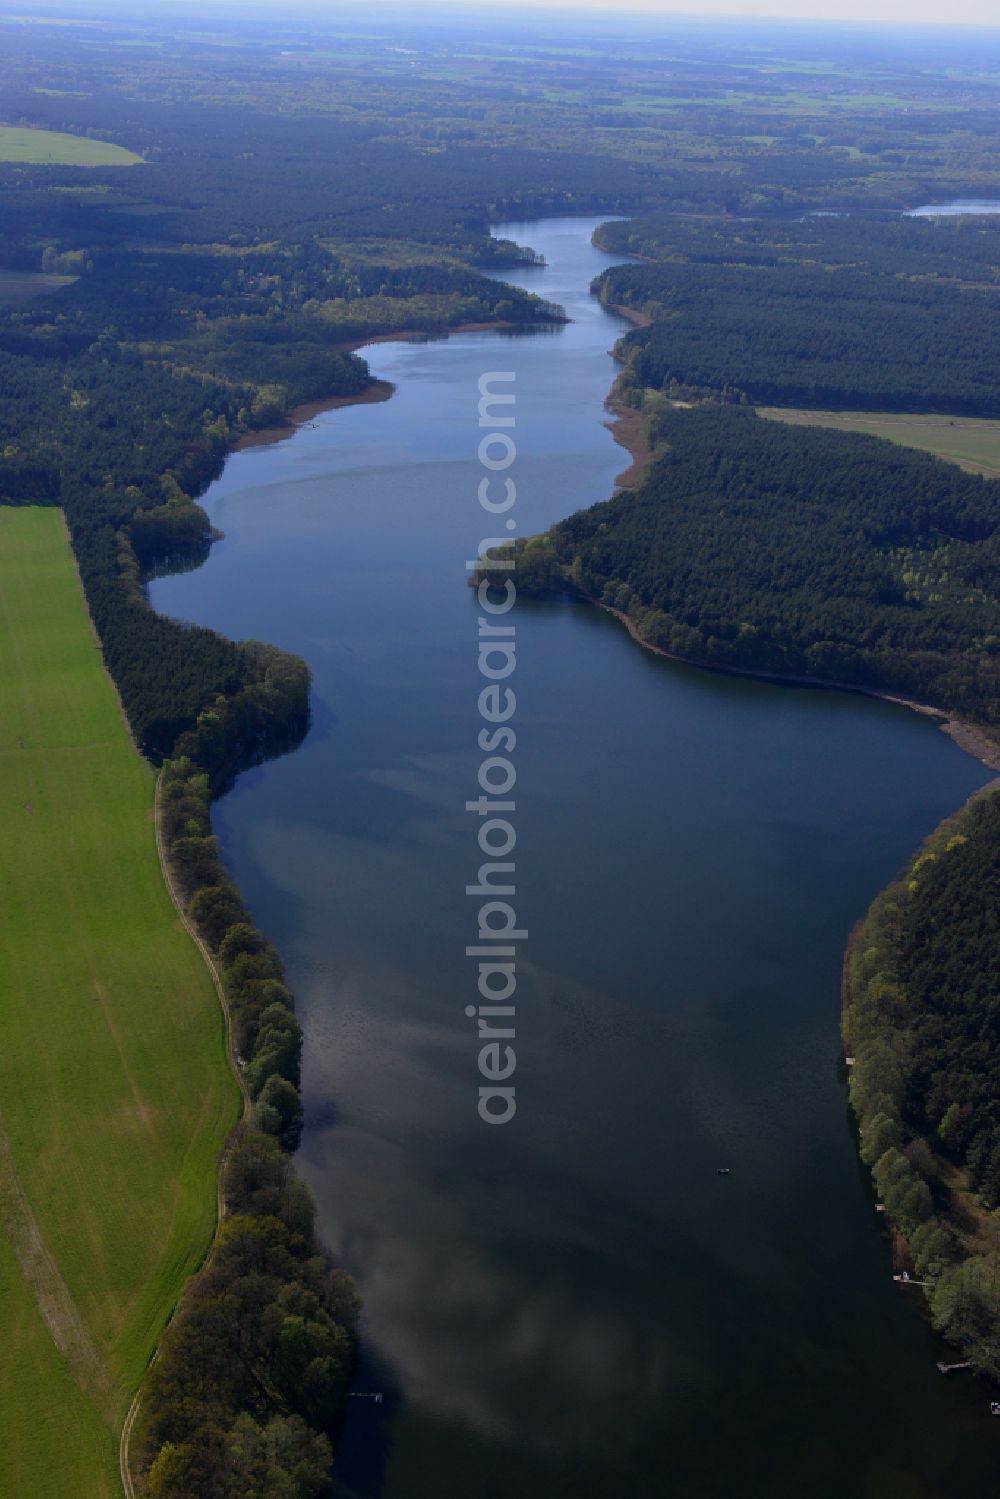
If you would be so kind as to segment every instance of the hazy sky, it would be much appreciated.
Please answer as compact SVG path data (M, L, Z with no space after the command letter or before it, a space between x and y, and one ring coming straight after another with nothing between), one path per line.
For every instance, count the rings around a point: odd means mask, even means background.
M951 0L943 5L937 0L676 0L622 0L617 5L605 0L505 0L504 8L525 6L537 11L579 9L619 14L634 12L665 15L675 13L690 16L730 16L742 18L769 17L787 19L912 23L944 25L965 24L1000 27L1000 0ZM469 0L449 0L467 11L478 7ZM498 10L497 0L487 0L490 9Z
M673 15L694 19L731 17L737 20L838 21L942 28L979 25L1000 33L1000 0L870 0L298 0L297 11L335 19L339 13L354 20L362 10L374 19L392 13L454 11L472 20L478 12L490 12L494 18L505 13L534 14L541 23L546 14L586 13L588 17L602 14L622 20L631 15L668 18ZM11 10L16 14L127 13L138 18L136 0L23 0ZM208 14L242 9L255 13L274 13L273 0L197 0ZM191 0L159 0L154 10L194 11Z
M628 16L704 18L817 22L830 21L894 24L919 28L987 27L993 30L992 45L1000 32L1000 0L905 0L298 0L297 11L336 20L339 13L353 21L362 11L375 20L390 14L456 12L470 20L483 11L495 18L505 13L534 15L541 23L548 15L584 13L590 18L603 14L612 19L626 20ZM21 0L13 14L113 13L139 16L135 0ZM274 14L273 0L197 0L206 13L231 13L233 9ZM193 12L192 0L159 0L155 10Z

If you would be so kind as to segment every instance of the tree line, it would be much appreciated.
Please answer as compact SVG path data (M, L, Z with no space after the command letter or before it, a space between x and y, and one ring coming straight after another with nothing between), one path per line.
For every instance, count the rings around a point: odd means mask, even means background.
M1000 1025L997 1000L1000 987L1000 794L979 795L935 832L898 881L877 898L852 940L847 969L847 1005L843 1025L846 1045L854 1057L849 1092L860 1131L860 1150L888 1213L908 1241L918 1276L933 1283L928 1294L935 1326L982 1372L1000 1379L1000 1112Z
M211 797L232 771L235 757L245 764L249 735L266 712L280 731L306 719L309 676L301 664L270 647L259 647L266 686L248 691L263 700L247 705L242 694L219 698L178 741L178 754L161 770L160 827L175 886L191 919L214 955L229 1006L233 1046L253 1108L227 1146L221 1183L226 1212L205 1268L190 1284L145 1380L130 1454L143 1492L154 1499L243 1499L250 1493L317 1499L328 1490L332 1443L353 1361L358 1299L349 1276L334 1268L315 1235L313 1196L292 1170L287 1153L297 1146L302 1119L300 1080L302 1035L279 955L259 930L223 864L211 822Z
M240 1129L225 1157L222 1185L227 1210L205 1269L191 1284L160 1345L159 1356L148 1373L132 1444L143 1492L151 1499L236 1499L256 1494L281 1499L319 1499L330 1491L331 1437L351 1366L358 1300L350 1279L332 1268L316 1241L312 1199L283 1152L267 1134Z

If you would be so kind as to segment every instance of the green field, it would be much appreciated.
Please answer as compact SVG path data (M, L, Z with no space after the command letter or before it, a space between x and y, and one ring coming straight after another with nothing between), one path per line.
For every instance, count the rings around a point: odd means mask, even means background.
M134 165L143 158L119 146L107 142L69 134L28 127L0 126L0 161L38 164L71 165L97 167Z
M76 277L51 275L40 272L22 272L0 268L0 306L13 306L37 296L59 290L75 281Z
M0 1494L26 1499L101 1499L118 1494L117 1436L127 1405L180 1290L205 1253L215 1224L217 1161L225 1135L239 1113L239 1092L226 1060L221 1013L210 976L167 895L155 849L152 770L134 749L95 643L60 511L37 508L0 508L0 1035L0 1325L4 1330L0 1368Z
M791 408L758 407L758 415L796 425L810 425L868 433L953 461L966 470L990 477L1000 477L1000 421L921 413L831 412Z

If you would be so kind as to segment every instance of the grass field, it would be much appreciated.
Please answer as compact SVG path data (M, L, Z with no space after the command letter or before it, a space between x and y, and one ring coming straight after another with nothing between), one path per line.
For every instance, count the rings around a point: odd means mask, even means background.
M12 306L48 292L55 291L73 283L77 278L70 276L51 275L39 272L21 272L0 268L0 306Z
M954 461L966 470L992 477L1000 477L1000 421L915 413L829 412L791 408L758 407L758 415L796 425L812 425L843 430L865 432Z
M29 127L0 126L0 161L39 164L72 165L96 167L133 165L142 160L139 156L117 145L80 136Z
M133 747L96 648L60 511L0 508L0 1088L0 1412L0 1494L26 1499L101 1499L118 1494L117 1433L132 1393L181 1288L205 1254L215 1223L217 1161L225 1134L238 1115L239 1093L226 1061L221 1013L207 969L169 900L157 859L152 818L154 773Z

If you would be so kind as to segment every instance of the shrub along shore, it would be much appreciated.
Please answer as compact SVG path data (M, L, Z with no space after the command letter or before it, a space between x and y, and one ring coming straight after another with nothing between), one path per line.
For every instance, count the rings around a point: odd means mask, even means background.
M160 832L177 897L211 953L226 997L232 1049L251 1106L224 1153L220 1184L222 1217L208 1263L188 1287L144 1382L126 1457L143 1493L158 1499L178 1499L195 1494L289 1493L300 1499L317 1499L328 1489L332 1443L352 1362L358 1299L349 1276L334 1268L315 1236L312 1194L293 1171L289 1155L297 1143L303 1113L299 1088L302 1036L279 956L259 931L223 865L211 826L211 796L232 772L247 707L237 699L219 699L178 742L178 755L160 771ZM263 687L255 690L251 725L267 720L287 731L302 720L308 700L308 672L298 660L268 651Z

